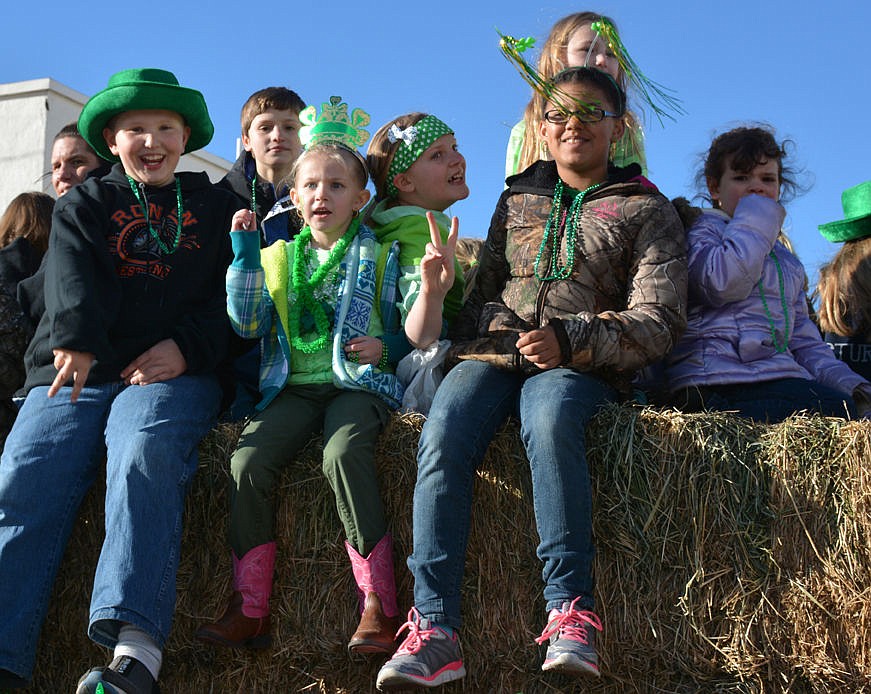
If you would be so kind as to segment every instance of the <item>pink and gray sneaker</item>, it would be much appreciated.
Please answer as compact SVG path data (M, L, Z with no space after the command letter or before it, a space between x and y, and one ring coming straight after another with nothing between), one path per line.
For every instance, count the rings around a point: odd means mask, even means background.
M465 671L457 633L451 634L421 615L413 606L408 615L408 621L398 630L397 635L407 628L408 634L391 659L382 666L378 674L376 683L378 690L405 689L412 687L432 688L465 677Z
M549 621L541 635L535 641L540 644L550 641L541 670L559 672L570 675L590 675L598 677L600 673L595 645L596 631L602 631L603 627L598 616L591 611L574 609L579 597L570 602L564 602L561 608L552 610L549 615Z

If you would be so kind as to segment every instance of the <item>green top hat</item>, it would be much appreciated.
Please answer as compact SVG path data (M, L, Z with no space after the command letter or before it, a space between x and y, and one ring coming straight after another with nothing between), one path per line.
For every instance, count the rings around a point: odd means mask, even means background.
M845 190L842 194L842 206L844 213L844 219L820 225L819 230L823 237L830 241L838 243L862 238L871 235L871 181L867 181Z
M181 114L191 131L184 153L204 148L210 141L214 130L203 95L197 90L181 87L175 75L168 71L152 68L121 70L110 77L107 88L94 95L85 105L78 119L78 128L83 137L100 156L110 161L119 161L110 151L103 135L103 130L114 116L130 110L167 110Z

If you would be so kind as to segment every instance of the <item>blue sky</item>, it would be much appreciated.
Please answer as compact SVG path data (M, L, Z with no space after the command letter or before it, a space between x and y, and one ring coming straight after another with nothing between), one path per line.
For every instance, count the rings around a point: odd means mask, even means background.
M646 74L676 91L688 113L662 126L654 119L646 120L646 146L651 178L668 197L696 195L693 180L700 158L715 133L746 122L767 122L795 143L795 164L807 173L801 180L812 184L808 192L787 205L787 230L811 276L838 249L818 236L817 224L842 218L841 191L871 177L869 134L871 99L867 70L871 2L833 0L821 6L784 0L697 3L666 1L609 0L591 5L542 1L369 3L337 0L327 3L244 3L215 0L209 3L96 1L80 5L52 1L39 3L10 3L4 9L4 38L0 48L0 83L49 77L89 95L104 87L111 73L129 67L160 67L174 71L183 84L203 91L217 130L208 151L233 160L241 105L250 93L265 86L282 85L295 89L308 103L320 103L335 94L372 114L371 133L391 117L414 110L433 112L455 128L460 148L467 160L470 197L454 206L462 236L484 236L503 182L505 147L511 126L519 119L530 90L499 52L496 28L515 36L534 36L542 42L553 22L569 12L588 9L612 15L629 50Z

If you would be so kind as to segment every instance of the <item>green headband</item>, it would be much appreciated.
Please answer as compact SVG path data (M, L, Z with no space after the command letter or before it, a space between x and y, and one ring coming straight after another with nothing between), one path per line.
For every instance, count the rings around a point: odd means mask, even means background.
M357 148L363 145L369 137L368 131L364 129L370 122L370 114L359 108L355 108L349 116L347 103L343 102L341 96L331 96L329 103L321 103L322 113L318 114L314 104L304 108L299 115L302 126L299 131L300 142L306 150L318 145L329 144L338 145L350 151L362 165L367 181L369 176L366 160Z
M439 138L445 135L454 133L453 129L433 115L427 115L415 124L403 129L399 128L395 123L390 126L387 136L390 143L401 142L393 156L388 170L386 184L388 198L397 198L399 192L393 181L395 176L408 170L421 155Z

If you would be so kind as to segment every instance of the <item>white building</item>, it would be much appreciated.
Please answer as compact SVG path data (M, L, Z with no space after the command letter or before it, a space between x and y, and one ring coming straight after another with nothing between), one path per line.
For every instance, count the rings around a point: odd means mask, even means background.
M76 120L88 97L49 78L0 84L0 215L14 197L22 192L38 190L54 195L50 174L51 147L54 137L63 126ZM233 163L203 150L182 156L179 170L206 171L213 182L219 180L231 167Z

